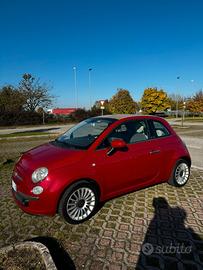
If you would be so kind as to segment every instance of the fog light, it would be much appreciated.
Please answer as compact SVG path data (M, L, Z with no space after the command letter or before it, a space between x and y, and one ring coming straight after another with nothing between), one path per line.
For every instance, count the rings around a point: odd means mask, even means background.
M37 186L33 188L32 191L33 194L38 195L42 193L43 192L43 188L41 186Z

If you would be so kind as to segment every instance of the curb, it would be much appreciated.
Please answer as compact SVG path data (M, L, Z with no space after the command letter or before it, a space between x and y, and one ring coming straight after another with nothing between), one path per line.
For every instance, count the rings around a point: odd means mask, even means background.
M51 270L57 270L56 266L54 263L49 251L47 247L41 243L37 242L34 242L29 241L21 243L16 243L16 244L1 248L0 251L0 253L6 253L14 249L14 248L21 249L25 249L32 248L37 249L40 254L45 265L46 269Z

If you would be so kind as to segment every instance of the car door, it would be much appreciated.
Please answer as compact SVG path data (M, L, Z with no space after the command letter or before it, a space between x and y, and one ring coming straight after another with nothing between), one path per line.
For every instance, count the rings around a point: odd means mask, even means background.
M167 128L161 121L157 120L150 120L149 123L152 129L153 135L154 149L156 148L160 149L160 155L161 159L159 163L160 165L160 181L167 180L170 174L170 170L171 160L173 157L176 150L174 146L174 137Z
M158 176L159 172L159 153L158 149L153 147L153 141L151 141L147 123L142 120L131 120L122 123L109 134L94 153L95 166L96 174L100 176L100 180L104 191L109 197L140 187L144 186ZM115 138L121 138L126 142L127 146L125 149L118 150L109 155L108 154L110 147L110 141ZM158 152L150 152L155 150Z

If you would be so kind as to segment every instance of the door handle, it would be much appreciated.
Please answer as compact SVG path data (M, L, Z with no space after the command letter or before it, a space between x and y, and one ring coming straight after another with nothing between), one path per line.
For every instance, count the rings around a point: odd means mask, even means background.
M152 156L152 154L156 154L160 153L160 150L153 150L149 152Z

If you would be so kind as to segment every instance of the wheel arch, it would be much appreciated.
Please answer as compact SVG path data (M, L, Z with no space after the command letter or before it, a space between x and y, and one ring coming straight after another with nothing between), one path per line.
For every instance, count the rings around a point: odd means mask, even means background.
M190 168L191 166L191 162L192 164L191 159L191 158L187 156L182 156L178 159L181 160L181 159L187 161L189 166Z
M184 155L182 156L181 156L177 159L170 176L168 180L168 183L173 186L177 187L181 187L185 185L187 182L189 178L190 174L191 160L189 156ZM174 174L177 167L178 166L182 163L183 162L187 163L187 164L189 168L189 170L187 178L185 182L183 183L178 183L175 178Z
M73 186L81 183L85 183L85 182L89 184L90 184L96 188L98 197L100 200L101 193L101 189L99 185L96 180L89 178L83 178L75 180L74 181L64 187L62 192L61 192L59 197L58 198L56 208L56 212L58 213L59 204L64 194L67 189Z
M166 178L167 180L165 181L169 181L173 172L173 170L177 162L177 161L182 160L186 160L184 161L188 162L190 168L191 166L191 160L190 156L186 155L174 155L171 159L170 163L168 165L168 174Z

